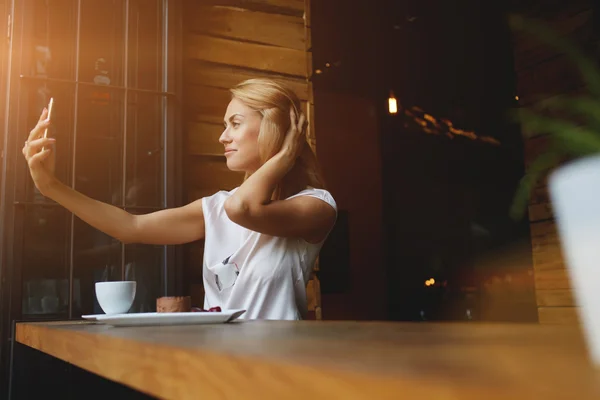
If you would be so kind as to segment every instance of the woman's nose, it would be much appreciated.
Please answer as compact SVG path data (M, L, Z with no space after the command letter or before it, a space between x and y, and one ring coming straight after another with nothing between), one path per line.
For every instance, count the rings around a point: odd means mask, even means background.
M225 144L231 142L231 140L229 136L229 129L227 128L225 128L221 135L220 134L219 141L220 143Z

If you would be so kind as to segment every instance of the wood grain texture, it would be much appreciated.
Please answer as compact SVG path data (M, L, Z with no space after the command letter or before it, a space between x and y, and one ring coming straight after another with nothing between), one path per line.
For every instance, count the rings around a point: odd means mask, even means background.
M563 55L556 55L530 68L523 70L517 72L517 92L519 96L519 105L526 105L532 104L544 99L568 92L572 92L582 86L582 79L578 71L572 62Z
M561 250L561 244L555 225L553 209L548 193L548 173L552 171L547 171L533 190L530 200L529 213L531 232L532 253L539 321L543 324L578 324L571 284ZM582 94L586 91L584 83L573 62L555 48L541 43L531 34L516 33L513 37L514 45L514 60L517 77L517 93L521 107L539 110L542 101L552 98L562 98ZM583 49L588 50L594 42L594 20L593 13L594 3L590 0L575 0L566 2L559 0L511 0L509 8L516 12L540 19L562 37L567 38ZM533 160L547 149L548 139L543 135L548 132L531 132L523 130L525 138L525 165L528 169ZM552 117L561 117L561 111L554 111L543 110L546 115Z
M530 227L533 265L535 270L543 270L564 269L564 261L555 222L552 220L547 221L532 223Z
M312 53L312 31L310 27L309 26L305 26L305 47L306 51L311 51Z
M545 270L564 269L565 265L562 253L560 246L554 245L547 245L549 246L538 247L534 250L532 255L533 261L533 266L535 270Z
M237 84L245 80L253 78L267 78L276 80L290 87L298 96L302 100L307 101L311 99L309 89L306 78L296 78L290 77L232 66L199 62L189 64L185 71L185 81L193 86L187 89L192 92L200 89L197 86L203 86L214 87L228 90Z
M232 39L275 46L304 51L306 47L305 26L302 17L250 11L239 8L216 6L197 6L189 9L184 18L184 23L190 33L200 33Z
M394 399L403 398L443 399L555 399L574 398L583 400L600 398L600 371L589 366L580 331L575 327L507 324L447 324L308 321L254 321L240 323L197 326L130 328L110 328L99 324L65 323L18 323L16 330L17 341L99 375L160 398L171 399L205 398L246 399L284 398L289 399Z
M543 307L574 307L577 305L575 300L571 289L541 289L536 292L538 306Z
M555 248L560 246L560 241L558 235L557 228L554 221L553 220L549 221L544 221L532 223L530 226L530 231L533 248L534 253L539 250L546 250L546 248L551 247Z
M308 78L312 73L310 14L310 1L300 0L206 0L201 2L186 2L184 25L184 90L187 182L186 195L190 202L215 193L220 190L230 190L242 183L243 175L228 170L222 157L223 146L217 141L222 131L224 113L231 98L229 89L240 82L251 78L264 77L280 81L294 90L301 100L303 110L308 116L309 122L308 135L309 143L314 150L316 145L312 88ZM202 255L198 245L188 250L188 259L202 262Z
M231 99L231 95L229 90L222 88L202 86L189 88L186 94L187 108L187 112L189 116L189 121L203 122L213 124L218 124L222 125L224 121L225 112ZM308 101L301 101L301 106L304 113L308 112Z
M546 202L544 203L533 204L529 206L529 221L533 222L546 220L554 218L551 202Z
M211 195L216 193L220 190L224 190L217 187L208 187L200 188L194 187L190 185L190 187L188 191L188 202L192 202Z
M591 9L585 9L573 15L568 15L564 18L560 18L555 20L544 20L554 32L576 43L587 43L592 39L593 31L593 13ZM556 49L547 45L543 44L536 38L528 34L520 34L515 39L515 70L520 71L532 67L558 55Z
M311 26L311 4L312 0L303 0L304 2L304 10L305 10L304 14L304 18L306 26L309 27Z
M535 204L546 203L550 201L549 198L548 186L542 183L542 184L537 186L533 188L530 199L530 203L531 205Z
M224 156L222 160L194 159L190 160L190 180L189 184L193 187L202 188L219 188L219 190L231 190L238 186L242 183L244 175L243 173L232 171L227 168Z
M532 162L542 154L548 150L550 143L549 139L547 135L543 135L535 134L535 136L529 137L524 141L525 166L528 170Z
M185 94L186 106L186 113L190 122L201 122L219 125L223 125L226 110L231 98L230 92L226 89L202 86L203 87L189 87Z
M298 50L253 43L249 43L198 34L187 34L184 49L184 58L211 62L249 68L300 77L306 77L307 53L303 50Z
M570 279L568 275L568 271L565 269L555 269L551 270L536 270L534 275L535 281L536 290L561 289L571 289L571 284Z
M312 51L306 51L305 72L305 76L306 76L310 79L312 78L313 74L313 62Z
M538 310L539 322L542 324L571 325L578 325L580 322L577 307L539 307Z
M224 152L224 145L219 142L219 138L223 131L223 125L199 122L188 122L186 131L188 140L187 147L187 153L190 155L206 155L223 156Z
M302 17L304 13L304 0L203 0L203 4L235 7L244 9L264 12Z

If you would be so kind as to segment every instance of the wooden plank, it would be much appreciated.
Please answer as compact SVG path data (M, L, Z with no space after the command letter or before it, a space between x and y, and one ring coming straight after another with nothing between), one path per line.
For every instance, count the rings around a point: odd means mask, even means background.
M370 321L330 321L323 323L308 321L256 321L244 323L163 327L137 327L109 328L102 324L84 321L70 321L16 324L15 341L98 375L160 399L236 399L253 400L274 399L297 400L330 399L356 400L360 399L515 400L546 399L596 400L600 398L599 371L591 363L580 328L507 323L428 323L424 324Z
M540 247L536 248L532 253L533 266L536 271L545 270L549 270L564 269L566 266L563 256L561 247L559 245L550 246Z
M529 218L530 222L542 221L543 220L551 219L554 217L551 203L547 202L545 203L531 204L529 207Z
M562 18L556 19L545 19L543 22L553 31L561 37L576 41L576 37L571 37L574 33L584 25L592 22L593 12L590 8L586 8L572 15L566 15ZM518 32L513 36L515 57L518 58L521 54L535 49L541 45L539 39L530 33L522 32Z
M538 135L533 137L528 137L524 142L524 146L525 164L526 168L530 165L532 161L547 150L550 142L547 135Z
M193 187L188 190L187 199L188 197L188 202L192 202L212 195L224 189L219 187L209 188L193 188Z
M548 189L548 186L540 182L541 184L536 186L532 191L530 200L530 204L534 204L545 203L550 201Z
M225 160L221 161L197 158L190 160L189 167L188 184L191 188L200 189L219 188L219 190L231 190L242 183L244 175L243 173L228 170Z
M527 33L516 35L514 41L515 45L514 50L515 70L520 71L533 66L558 55L562 54L553 47L540 43L538 39ZM551 29L570 40L574 43L581 46L586 46L593 38L593 12L590 10L586 10L568 18L548 23Z
M549 324L572 325L579 325L578 307L538 307L538 316L540 324Z
M316 140L315 128L314 123L315 119L314 115L315 109L314 104L309 103L308 106L307 119L309 122L309 124L307 128L307 139L310 140Z
M589 92L585 84L582 81L582 84L570 90L565 91L560 93L556 93L548 95L541 95L536 98L523 98L521 95L518 102L520 106L525 107L523 106L538 108L542 102L546 101L550 99L560 99L562 98L567 99L573 96L578 96L582 95L589 94ZM554 114L550 113L549 116L559 116L562 114L558 113Z
M581 87L583 82L579 73L571 61L564 56L558 56L538 64L531 68L518 73L517 80L517 90L520 104L529 104L561 94L572 92Z
M197 34L186 35L184 50L185 59L199 60L248 68L306 78L307 53L303 50L290 49L259 44L249 43Z
M531 224L530 228L532 237L536 236L543 237L550 235L556 235L557 234L555 223L552 221L547 221Z
M311 27L312 16L311 9L311 4L312 0L303 0L304 2L304 18L305 24L307 27Z
M295 16L302 17L305 11L304 8L305 7L304 0L203 0L203 4L225 6L235 7L239 8L276 14L290 15Z
M565 269L560 242L554 221L545 221L543 222L535 222L530 225L531 233L532 255L533 265L535 270L546 270Z
M311 28L309 27L305 27L304 35L305 37L305 50L308 51L312 51L312 35Z
M551 249L544 253L536 252L532 254L532 258L533 264L535 271L548 270L564 269L565 265L564 260L562 256L562 252L560 248L556 247Z
M564 269L565 265L561 247L557 244L547 245L537 245L533 239L532 242L532 261L535 271Z
M543 289L543 290L536 290L537 305L541 307L573 307L577 306L576 302L571 289L552 289L548 290Z
M188 114L192 121L216 124L223 124L223 120L227 106L231 99L231 95L229 91L225 89L210 87L199 86L194 88L189 88L186 94L186 106ZM302 110L306 114L308 110L308 101L301 101Z
M306 76L310 79L313 75L313 56L312 51L306 51Z
M214 124L199 122L188 122L186 132L187 140L187 153L190 155L214 155L223 156L224 152L224 146L219 142L219 138L223 131L223 124Z
M228 89L245 80L255 78L268 78L279 81L287 86L296 93L301 100L310 100L308 85L306 78L299 78L287 77L259 71L252 71L247 69L226 65L215 64L202 62L191 62L186 65L184 72L186 84L199 85ZM191 90L199 90L195 86L188 89Z
M216 124L223 124L224 118L228 104L231 100L231 93L225 89L202 86L194 86L187 89L185 94L186 106L189 116L193 115L195 121Z
M529 100L520 98L519 102L521 107L529 109L546 117L559 119L563 118L567 119L573 123L578 124L586 122L584 118L562 110L554 110L550 111L542 107L543 102L550 100L567 100L575 96L589 96L589 92L585 86L579 86L571 90L556 94L542 95L538 98ZM549 143L547 132L535 132L522 129L522 133L525 139L526 165L530 164L534 157L546 149Z
M184 25L188 28L188 32L201 33L239 40L305 51L306 47L305 27L303 18L298 16L280 15L222 6L204 6L200 5L190 9L184 17Z
M533 252L536 252L549 249L553 249L560 246L560 240L554 220L545 220L547 221L532 222L530 226L530 231L532 247ZM545 233L538 233L539 225L543 224L549 224L551 228Z
M563 0L509 0L508 6L511 11L517 13L532 17L541 18L546 21L551 20L560 20L581 12L581 11L588 10L593 8L593 0L571 0L567 1Z
M318 304L318 299L316 293L316 286L315 281L314 279L310 279L308 283L306 288L307 302L307 310L310 311L314 311Z
M538 290L559 289L571 289L571 285L570 280L567 269L555 269L553 270L536 270L534 274L536 291Z

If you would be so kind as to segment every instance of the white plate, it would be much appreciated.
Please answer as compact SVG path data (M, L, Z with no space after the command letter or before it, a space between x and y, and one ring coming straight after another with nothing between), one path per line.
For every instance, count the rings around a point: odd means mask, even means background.
M226 323L235 320L245 312L245 310L226 310L219 312L192 312L160 313L135 313L108 315L104 314L88 315L82 315L83 318L114 326L140 326L163 325L181 325L204 324Z
M82 315L82 318L90 320L97 320L97 316L98 317L106 314L93 314L91 315Z

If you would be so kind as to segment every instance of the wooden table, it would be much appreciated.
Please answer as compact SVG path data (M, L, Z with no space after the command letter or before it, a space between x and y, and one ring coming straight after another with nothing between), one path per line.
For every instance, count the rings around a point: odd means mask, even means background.
M19 323L16 328L17 341L104 377L157 397L175 399L199 398L208 399L475 399L600 399L600 370L589 366L580 332L575 328L557 326L465 323L461 324L303 321L299 322L255 321L193 326L116 328L93 323L72 321L49 323Z

